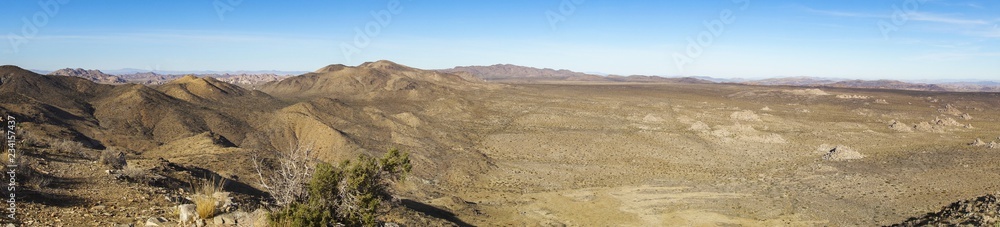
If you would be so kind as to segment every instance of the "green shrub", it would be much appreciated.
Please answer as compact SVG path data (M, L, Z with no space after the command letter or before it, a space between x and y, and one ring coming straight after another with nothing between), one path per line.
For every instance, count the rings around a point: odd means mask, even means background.
M306 201L292 203L269 216L272 226L325 226L335 223L340 223L350 226L376 226L378 217L384 201L391 199L389 188L389 183L395 180L403 179L412 168L407 154L399 152L393 148L380 159L376 159L363 155L359 156L355 161L345 161L338 168L326 163L318 163L308 185L308 195Z

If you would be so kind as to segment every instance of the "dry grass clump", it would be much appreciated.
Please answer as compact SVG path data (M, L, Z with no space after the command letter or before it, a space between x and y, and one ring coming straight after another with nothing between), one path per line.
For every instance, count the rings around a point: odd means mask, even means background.
M225 180L220 180L218 181L204 181L200 184L191 184L195 187L194 191L196 194L192 196L192 200L195 204L198 217L205 219L213 217L219 210L220 203L228 198L218 198L221 197L228 197L228 193L224 192L223 188L225 184Z

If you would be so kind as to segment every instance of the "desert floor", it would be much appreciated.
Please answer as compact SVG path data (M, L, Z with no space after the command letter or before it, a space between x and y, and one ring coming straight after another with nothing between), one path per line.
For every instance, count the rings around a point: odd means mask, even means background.
M478 94L474 102L488 113L468 132L475 135L475 147L487 156L495 167L476 177L469 183L445 189L457 195L426 202L454 211L458 218L474 225L583 226L708 226L737 224L749 226L884 225L938 209L949 202L1000 190L1000 150L969 146L974 139L998 140L997 94L953 93L834 89L813 89L733 85L554 83L550 84L512 84L506 89ZM826 160L822 157L836 146L847 146L865 156L861 159ZM901 122L895 130L889 126L894 120ZM921 121L930 123L914 129Z

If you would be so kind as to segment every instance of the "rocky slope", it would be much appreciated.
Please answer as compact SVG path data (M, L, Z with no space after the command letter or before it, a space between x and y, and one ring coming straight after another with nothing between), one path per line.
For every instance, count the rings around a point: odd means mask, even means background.
M943 208L939 211L908 219L902 223L896 224L891 226L995 226L1000 224L1000 202L995 194L987 195L968 200L964 200L953 203Z

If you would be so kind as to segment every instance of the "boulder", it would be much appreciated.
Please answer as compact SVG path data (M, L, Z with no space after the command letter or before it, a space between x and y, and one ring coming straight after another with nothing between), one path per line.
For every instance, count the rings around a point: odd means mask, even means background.
M216 215L213 220L214 221L213 223L217 226L233 226L237 224L238 222L237 214L233 213L226 213L224 214Z
M147 219L144 225L144 226L148 227L163 226L169 226L171 225L167 223L168 221L166 218L162 217L152 217L148 219Z
M978 147L987 146L987 143L978 138L976 140L971 143L970 143L967 145Z
M196 204L183 204L177 206L177 210L179 215L179 222L183 225L194 222L200 219L196 209Z
M895 131L900 132L912 132L913 128L910 127L903 123L896 120L892 120L889 124L889 128Z

